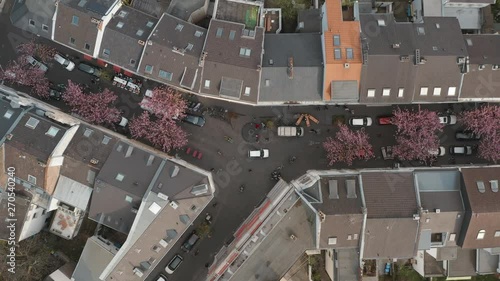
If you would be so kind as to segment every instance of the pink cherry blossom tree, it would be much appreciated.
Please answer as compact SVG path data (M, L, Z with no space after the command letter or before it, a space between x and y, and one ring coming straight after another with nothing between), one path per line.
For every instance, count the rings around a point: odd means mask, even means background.
M187 144L187 133L177 124L175 120L168 118L158 118L151 116L149 112L145 111L139 116L132 119L129 126L131 134L133 138L143 138L149 141L156 147L166 152L168 152L174 149L179 149Z
M28 42L18 45L17 50L21 55L26 55L35 56L41 60L41 61L46 63L54 59L54 55L58 52L53 48L47 45L39 43L35 43L35 42L36 41L32 40Z
M443 125L439 121L439 117L436 112L435 112L419 108L417 110L412 110L397 108L393 112L392 124L397 125L396 134L397 145L393 149L393 154L401 160L419 160L427 162L432 160L436 157L428 152L431 150L435 150L439 148L439 140L438 133L443 131Z
M478 153L479 157L497 163L500 159L500 106L496 105L484 105L476 109L466 111L461 114L459 119L466 129L481 137Z
M10 83L31 87L32 92L40 97L44 98L48 98L49 94L49 82L45 75L43 71L35 67L28 63L26 55L20 55L16 60L12 61L4 68L0 68L0 79L1 79Z
M107 89L105 89L101 92L85 94L80 86L68 80L68 85L63 96L63 100L71 107L71 111L77 114L87 121L96 125L112 124L118 122L121 117L120 112L113 104L117 98L115 93Z
M186 100L182 96L182 95L173 89L168 87L158 87L153 90L153 94L151 98L143 99L141 105L151 110L152 114L161 119L165 118L170 119L181 119L185 116L185 112L187 105Z
M339 131L336 133L335 138L328 137L324 143L323 141L323 147L326 151L330 166L338 162L345 162L350 166L352 165L354 160L359 159L368 160L374 157L373 149L369 141L369 137L366 133L363 128L356 131L351 130L349 127L343 124L339 124Z

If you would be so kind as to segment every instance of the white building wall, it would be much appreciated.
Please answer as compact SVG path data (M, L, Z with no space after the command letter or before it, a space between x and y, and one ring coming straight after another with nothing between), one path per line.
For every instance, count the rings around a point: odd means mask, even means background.
M51 212L43 212L46 210L37 206L38 205L31 204L26 216L24 224L20 234L19 241L21 241L38 233L46 226L46 220L51 216Z
M418 251L417 255L415 258L415 263L413 263L413 269L417 272L422 276L424 276L425 273L424 268L424 251L422 250L420 251Z
M325 270L332 281L334 281L334 254L332 249L330 249L325 251Z

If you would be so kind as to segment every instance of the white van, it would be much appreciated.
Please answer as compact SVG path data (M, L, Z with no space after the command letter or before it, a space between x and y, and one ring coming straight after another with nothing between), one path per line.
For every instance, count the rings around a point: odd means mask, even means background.
M300 137L304 135L304 130L302 127L288 126L281 126L279 127L278 128L278 136L289 137Z
M261 149L257 150L250 150L248 153L248 157L251 158L268 158L269 156L269 149Z

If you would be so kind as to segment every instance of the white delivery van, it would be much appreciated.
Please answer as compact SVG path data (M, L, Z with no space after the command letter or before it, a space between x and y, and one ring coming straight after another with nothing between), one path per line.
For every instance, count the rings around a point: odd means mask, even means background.
M269 156L269 149L260 149L256 150L250 150L248 153L248 157L251 158L268 158Z
M279 127L278 128L278 136L289 137L300 137L304 135L304 130L302 127L288 126L281 126Z

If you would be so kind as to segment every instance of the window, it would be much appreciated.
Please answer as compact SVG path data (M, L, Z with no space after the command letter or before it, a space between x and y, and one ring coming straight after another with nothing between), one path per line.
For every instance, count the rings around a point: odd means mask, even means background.
M125 200L127 202L131 203L133 200L134 199L130 196L126 195Z
M153 27L154 23L155 22L149 21L148 21L146 25L149 29L150 28Z
M71 23L76 26L80 25L79 24L79 18L78 16L74 16L73 14L72 18L72 22Z
M341 49L339 48L335 48L334 51L334 57L336 60L340 60L342 58L341 53Z
M182 30L184 26L185 25L179 24L177 24L177 26L175 28L176 31L182 31Z
M245 91L244 94L245 96L249 96L251 91L251 88L249 87L245 87Z
M375 97L375 89L368 89L367 96L368 97Z
M241 47L243 48L240 48L240 56L249 57L250 57L251 51L251 49L245 48Z
M35 118L31 117L30 117L26 124L25 124L27 128L35 129L39 122L39 120Z
M191 49L195 46L193 44L189 43L188 44L186 48L186 50L193 50Z
M449 87L448 92L448 96L455 96L456 92L456 87Z
M391 89L389 88L384 88L383 91L383 96L390 96L390 93Z
M498 231L495 231L494 237L496 238L500 237L500 230L496 230Z
M132 59L130 59L129 64L133 66L135 66L136 62L136 60Z
M347 238L347 240L350 240L348 241L352 240L352 235L348 235Z
M120 22L117 23L116 27L121 29L124 25L124 23L120 21Z
M418 35L425 35L425 31L424 27L418 27L417 30Z
M383 19L379 19L377 20L378 26L386 26L385 20Z
M204 34L203 33L202 31L196 31L194 35L196 36L194 37L200 37Z
M33 19L29 19L29 25L33 27L35 26L35 21Z
M216 38L221 38L223 33L223 28L217 28L216 34Z
M236 31L232 30L231 29L229 36L229 40L234 40Z
M119 17L124 18L128 15L128 12L124 11L120 11L118 15Z
M153 70L153 66L149 65L146 65L145 68L145 72L151 74L152 74Z
M7 111L3 116L4 118L9 119L11 118L14 112L11 110L7 110Z
M399 88L398 93L398 97L402 98L404 94L404 88Z
M340 46L341 42L340 44L340 35L333 35L333 42L334 46Z
M210 80L205 80L204 84L204 88L209 89L210 87Z
M159 77L162 78L163 78L170 81L172 80L173 73L167 71L161 70L159 70Z
M433 92L433 96L440 96L441 92L441 88L439 87L435 87Z
M48 32L49 28L47 25L43 24L42 25L42 30Z
M119 181L123 181L124 177L124 175L119 173L118 173L115 178L115 179Z
M422 96L427 96L428 92L428 87L421 87L420 94Z
M69 43L73 45L75 45L76 41L73 37L70 37Z
M84 47L86 50L90 50L90 46L91 47L88 43L85 43Z
M337 237L329 237L328 240L328 244L331 245L336 245L337 243Z
M38 214L39 213L34 213L33 215L33 219L37 218Z
M60 129L57 128L53 126L52 125L46 133L46 135L47 135L51 137L55 137L60 130Z
M451 233L449 237L449 241L453 242L453 240L454 242L456 238L456 234L455 233Z
M36 185L36 177L32 176L33 175L28 175L28 182L32 183L32 184Z
M107 145L111 139L111 138L105 135L104 136L102 141L102 145L103 144Z
M485 230L479 230L478 235L477 233L477 238L475 239L480 240L484 239L485 234L486 234Z
M136 33L137 36L142 36L144 32L142 29L139 29Z
M353 49L351 48L346 48L346 55L347 59L348 59L352 60L353 58Z
M110 56L110 50L109 49L105 49L104 47L103 52L103 56L108 57Z
M265 86L268 87L270 86L270 80L269 79L265 79Z
M90 137L90 136L93 132L94 131L88 128L86 128L83 135L86 137Z

